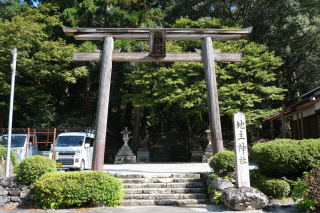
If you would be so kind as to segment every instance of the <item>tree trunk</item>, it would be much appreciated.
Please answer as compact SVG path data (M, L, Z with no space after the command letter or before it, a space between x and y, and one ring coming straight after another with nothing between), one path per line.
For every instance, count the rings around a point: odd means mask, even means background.
M129 130L132 129L131 120L132 122L132 111L133 109L131 101L129 104L128 102L126 106L125 117L125 121L124 123L126 128L127 126Z
M139 139L140 127L141 113L141 109L140 107L136 107L135 111L134 126L133 135L132 148L134 153L136 154L137 151L139 146Z
M143 131L147 129L147 118L149 115L149 110L148 108L144 108L143 111L143 115L140 122L141 123L139 136L142 138L146 136L145 135L146 131Z
M86 117L90 117L91 115L91 77L90 72L89 74L85 81L85 115Z
M69 111L70 107L70 88L69 84L66 85L65 94L64 106L64 110L65 112Z
M132 142L132 148L134 153L136 154L137 151L139 146L140 130L141 118L141 108L136 106L135 111L134 126ZM142 90L141 86L137 86L137 93L140 94L141 94Z
M191 138L193 138L194 134L192 130L191 124L189 118L187 114L186 119L186 120L189 136Z
M1 112L0 124L0 128L4 128L5 113L5 109L2 109Z

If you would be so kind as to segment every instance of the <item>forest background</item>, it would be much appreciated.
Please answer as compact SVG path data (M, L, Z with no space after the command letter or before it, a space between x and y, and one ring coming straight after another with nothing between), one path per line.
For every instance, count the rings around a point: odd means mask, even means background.
M299 100L300 95L319 86L320 74L319 70L320 0L171 0L167 1L155 0L40 0L34 1L0 0L0 128L7 127L10 93L12 50L16 46L18 53L13 122L13 128L40 127L84 127L95 126L96 106L99 86L100 62L72 62L72 52L94 52L95 48L102 49L103 41L77 41L63 33L61 26L76 27L119 28L232 28L253 27L252 33L242 41L213 42L213 48L228 53L243 53L243 61L239 63L216 63L217 84L222 121L230 121L233 114L240 111L245 113L250 138L258 138L257 130L262 127L262 119ZM135 125L140 125L139 135L161 132L187 132L191 138L205 131L208 127L208 115L203 63L170 63L113 63L109 109L108 130L117 133L127 127L132 130ZM194 52L196 48L201 49L201 41L167 41L167 52ZM149 45L147 41L121 41L117 40L114 49L121 48L121 52L149 52ZM231 128L230 122L222 122L222 132Z

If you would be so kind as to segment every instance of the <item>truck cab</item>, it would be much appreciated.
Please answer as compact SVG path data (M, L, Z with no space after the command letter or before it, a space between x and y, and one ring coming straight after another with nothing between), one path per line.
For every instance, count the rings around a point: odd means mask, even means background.
M58 169L77 169L81 171L87 169L91 169L92 160L93 152L93 148L94 134L87 132L66 132L58 135L55 146L55 152L59 153L58 159L56 160L56 164Z
M27 134L11 134L11 148L15 153L16 156L19 163L26 157L26 153L27 143L28 142L27 138ZM28 146L28 157L30 156L37 155L38 153L38 144L35 142L35 146L32 146L32 143L29 143ZM0 140L0 145L7 147L8 139L8 135L3 135L3 136ZM30 134L29 137L29 141L33 141L33 134ZM35 135L35 141L37 143L37 138Z

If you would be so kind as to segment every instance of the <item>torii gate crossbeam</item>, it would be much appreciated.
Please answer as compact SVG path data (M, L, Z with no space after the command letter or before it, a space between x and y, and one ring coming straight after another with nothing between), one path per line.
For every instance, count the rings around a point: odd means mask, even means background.
M242 61L242 55L238 54L218 53L212 49L212 40L226 41L227 40L239 40L251 33L252 28L240 29L197 29L175 28L160 29L136 28L72 28L62 27L67 36L73 36L77 40L104 40L104 45L101 53L74 53L73 60L82 61L102 61L100 77L99 90L96 119L96 134L94 144L92 166L92 170L103 171L105 143L107 125L108 111L112 65L112 61L124 61L122 62L133 61L149 62L160 61L165 62L180 61L199 61L204 62L205 75L210 127L213 155L223 150L223 144L220 117L216 79L215 68L214 62L238 62ZM149 40L155 42L156 37L152 37L154 31L160 31L164 37L164 44L161 42L161 54L155 52L151 53L155 50L150 41L150 54L146 53L121 53L118 51L113 51L114 40ZM171 40L202 40L202 52L192 53L165 53L166 48L165 43L166 39Z

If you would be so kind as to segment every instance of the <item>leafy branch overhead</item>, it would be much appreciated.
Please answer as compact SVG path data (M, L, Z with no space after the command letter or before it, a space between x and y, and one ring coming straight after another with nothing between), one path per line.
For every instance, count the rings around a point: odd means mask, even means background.
M283 99L285 90L277 87L273 83L276 79L274 72L281 64L281 58L274 56L274 52L269 52L265 46L244 40L224 42L213 41L213 49L219 49L225 53L243 53L243 61L235 63L216 63L217 84L218 90L220 109L220 114L230 116L239 111L245 112L248 125L253 124L255 120L260 119L274 112L272 101ZM186 115L202 114L207 110L205 106L207 102L206 95L206 88L203 63L193 62L188 63L184 62L166 63L161 63L152 69L146 63L138 63L138 71L127 75L127 83L134 86L139 85L143 87L141 94L125 94L124 98L125 102L132 101L135 106L155 109L159 104L163 104L163 110L168 111L172 110L177 107L187 113ZM178 20L172 27L188 27L200 26L214 28L220 28L218 20L201 19L196 22L183 18ZM201 49L201 41L178 41L174 42L168 42L169 51L176 52L187 52L196 48Z

